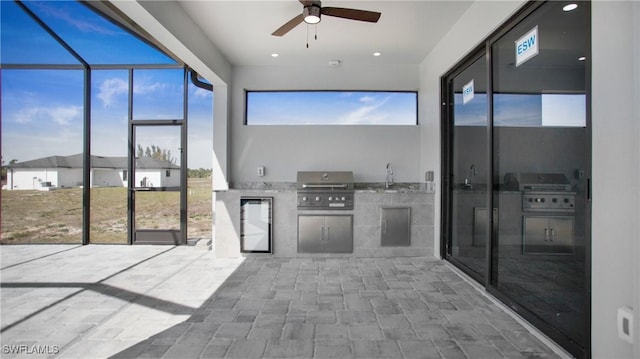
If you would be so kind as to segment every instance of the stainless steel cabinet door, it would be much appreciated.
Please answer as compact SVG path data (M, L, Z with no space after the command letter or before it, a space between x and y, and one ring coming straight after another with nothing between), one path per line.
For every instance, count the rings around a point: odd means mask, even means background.
M353 240L352 219L352 215L337 215L333 216L325 216L325 246L324 248L325 252L338 253L353 253Z
M571 254L575 251L573 249L574 227L574 217L542 217L524 216L524 236L523 240L524 244L523 249L524 254Z
M381 210L381 246L410 246L410 208L408 207L397 208L383 207Z
M539 254L548 253L548 238L549 228L548 230L549 221L548 217L536 217L524 216L524 223L523 252L526 254Z
M573 238L574 240L574 218L570 217L553 217L549 219L549 226L550 230L549 234L551 246L550 247L550 252L558 254L572 254L574 251Z
M298 253L319 253L323 252L324 226L324 216L298 216Z

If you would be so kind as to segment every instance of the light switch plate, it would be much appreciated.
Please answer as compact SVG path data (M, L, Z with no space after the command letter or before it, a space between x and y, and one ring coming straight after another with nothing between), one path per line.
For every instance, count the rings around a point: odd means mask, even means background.
M262 177L265 175L265 167L263 166L258 166L257 169L257 176Z
M619 337L623 340L633 345L634 332L633 334L634 327L633 316L633 310L628 307L622 307L618 309L617 324Z

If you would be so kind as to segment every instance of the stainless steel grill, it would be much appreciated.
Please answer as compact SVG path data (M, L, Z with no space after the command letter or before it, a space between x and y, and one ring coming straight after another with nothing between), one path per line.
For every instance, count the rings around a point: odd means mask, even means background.
M329 209L341 209L348 210L353 209L354 188L353 179L353 173L349 171L301 171L297 173L297 209L304 209L320 210Z
M572 192L570 182L564 174L550 173L516 173L514 174L508 174L505 179L506 183L518 188L523 193L522 202L522 209L526 212L550 212L573 213L575 210L575 192Z

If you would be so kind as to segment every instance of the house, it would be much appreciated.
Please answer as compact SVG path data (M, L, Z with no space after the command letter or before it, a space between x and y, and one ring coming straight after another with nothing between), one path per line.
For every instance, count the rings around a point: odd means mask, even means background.
M2 189L13 190L49 190L59 188L81 187L83 183L82 175L83 163L82 153L68 156L53 156L21 162L17 162L8 166L7 177L7 182ZM165 160L159 160L148 157L136 158L136 173L135 177L136 187L166 187L179 186L180 181L179 172L180 167ZM100 187L127 187L130 176L128 174L127 157L115 157L91 156L91 188Z

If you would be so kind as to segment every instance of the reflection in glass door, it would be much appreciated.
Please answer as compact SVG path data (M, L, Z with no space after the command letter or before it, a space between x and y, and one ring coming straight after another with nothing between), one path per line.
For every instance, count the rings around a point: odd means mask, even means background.
M469 274L483 283L486 276L487 223L488 219L487 202L487 118L486 73L486 59L483 51L472 57L468 66L462 66L461 72L452 75L449 81L448 95L451 106L449 134L449 154L451 162L448 167L449 189L448 193L450 206L447 214L451 220L447 229L449 236L446 247L446 255L448 259L457 263Z
M586 111L586 70L588 27L588 3L583 2L573 11L563 10L563 2L547 2L494 42L491 48L493 80L493 176L497 189L493 194L493 202L498 211L511 213L509 220L499 222L494 244L492 287L510 304L522 308L549 333L562 333L553 337L578 357L587 348L589 308L588 301L586 240L588 193L587 181L590 161ZM534 36L538 42L538 53L519 58L517 48L523 40Z
M531 2L509 23L488 38L480 53L488 52L485 57L479 54L462 62L443 78L444 151L443 156L443 241L445 258L485 285L487 290L576 357L590 357L590 209L589 180L591 171L588 69L589 60L590 2L579 2L577 8L563 9L565 2ZM486 86L479 84L477 78L485 79Z
M130 184L132 207L132 231L134 244L186 244L183 223L186 219L182 218L183 209L182 196L183 189L182 180L182 125L176 125L171 121L146 121L133 125L133 149L135 160L131 163L133 173Z

